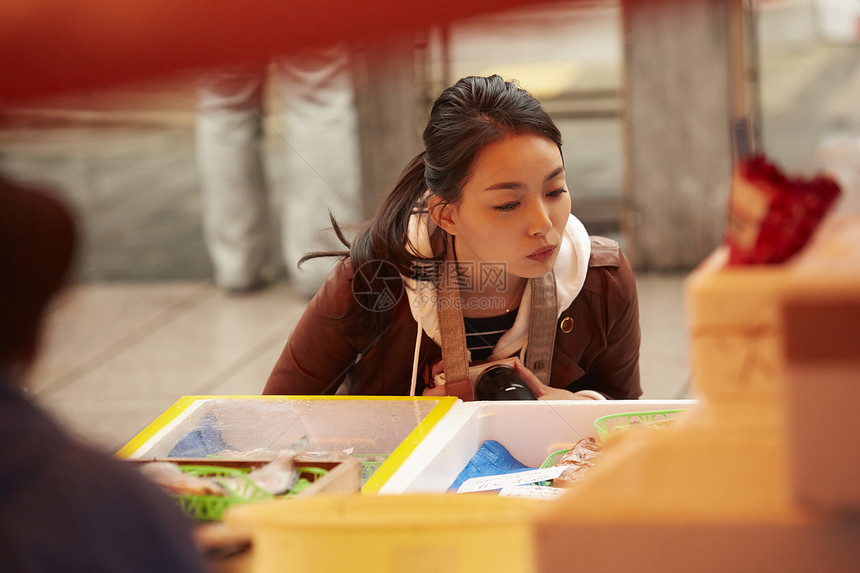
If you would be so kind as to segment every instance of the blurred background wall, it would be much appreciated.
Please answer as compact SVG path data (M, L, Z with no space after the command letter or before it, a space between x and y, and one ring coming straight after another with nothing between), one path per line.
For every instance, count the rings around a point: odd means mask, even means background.
M699 145L728 140L730 108L718 118L682 126L676 120L697 106L697 100L728 106L729 71L701 60L732 49L724 1L695 1L689 12L667 16L709 37L702 41L665 28L658 38L648 38L641 32L655 21L624 19L624 5L614 0L591 0L534 5L426 30L376 45L359 45L356 50L357 103L361 119L364 210L369 215L407 161L420 149L420 133L432 98L454 80L464 75L498 73L518 80L540 98L562 128L574 210L592 233L617 237L641 269L682 270L690 267L718 241L728 187L717 184L705 191L697 189L696 172L673 174L661 191L645 188L654 181L654 158L637 167L633 159L648 145L654 157L677 156L690 151L673 144L680 129L698 133ZM121 85L95 92L65 94L3 110L0 119L0 171L17 179L50 184L69 197L85 221L86 237L81 268L82 280L195 279L212 276L201 233L198 176L194 162L194 71L151 81ZM819 170L833 171L847 189L841 208L857 210L860 146L860 27L857 3L846 0L757 0L742 3L752 57L744 63L749 112L753 117L758 146L789 172L810 174ZM285 197L280 114L274 97L266 115L266 167L275 204ZM706 225L712 228L697 252L662 259L642 253L672 251L670 244ZM659 77L665 88L683 84L689 95L663 101L655 96L631 96L632 86L644 86L643 78ZM719 164L724 175L727 155L718 158L693 153L678 164ZM689 193L708 194L697 214L694 206L672 213ZM272 209L273 249L277 255L277 209ZM650 49L652 68L644 74L642 62ZM650 132L630 136L648 122Z
M856 0L580 0L529 6L356 46L354 71L361 136L363 211L369 216L409 158L418 152L429 103L448 84L462 75L500 73L536 93L561 127L574 210L592 233L616 237L637 265L643 335L641 361L644 398L690 398L682 283L687 272L720 241L733 152L731 121L740 113L751 117L754 144L790 173L809 175L825 169L840 178L845 193L837 209L857 213L860 208L860 21ZM195 160L195 69L153 79L112 85L109 89L61 94L0 109L0 171L5 176L54 188L74 204L83 223L84 240L79 270L82 285L53 311L46 353L33 378L32 393L80 432L113 451L184 394L257 394L306 302L285 280L253 297L230 297L208 283L213 275L203 238L199 172ZM277 94L269 91L263 124L265 171L270 184L272 260L279 262L279 207L289 196L283 108ZM288 275L281 262L278 277Z

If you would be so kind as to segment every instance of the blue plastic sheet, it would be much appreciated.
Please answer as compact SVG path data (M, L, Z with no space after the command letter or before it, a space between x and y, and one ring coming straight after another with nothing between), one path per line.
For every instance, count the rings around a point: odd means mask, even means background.
M471 478L505 474L534 469L522 463L512 456L506 448L495 440L489 440L484 442L477 452L471 459L457 477L449 488L456 490L465 481Z
M223 440L218 421L213 414L207 414L197 427L187 433L180 439L169 453L167 458L200 458L216 454L230 447Z

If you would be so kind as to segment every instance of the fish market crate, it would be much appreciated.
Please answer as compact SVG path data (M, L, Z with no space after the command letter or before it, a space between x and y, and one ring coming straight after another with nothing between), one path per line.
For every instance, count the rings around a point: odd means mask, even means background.
M521 573L534 572L535 550L532 531L536 513L542 503L536 500L474 495L381 495L377 496L328 496L290 502L276 502L240 506L230 509L224 519L228 526L251 531L253 542L253 572L299 571L338 571L387 573L444 571L478 573L514 572Z
M357 463L361 491L374 494L408 457L429 432L457 402L457 398L324 396L188 396L180 399L117 452L117 457L138 460L182 461L186 463L243 463L268 461L280 450L290 448L304 452L297 458L319 463L314 453L344 452ZM308 489L312 495L318 488L316 483ZM296 448L304 439L307 443ZM328 476L320 482L329 481Z
M626 413L689 408L695 404L694 400L540 401L476 402L458 403L433 429L392 476L388 478L380 490L380 494L445 492L485 441L494 440L504 446L515 459L530 467L538 468L554 453L571 447L580 440L587 437L598 438L598 433L594 423L599 417Z
M860 312L860 217L855 214L833 214L825 218L808 245L795 256L780 265L727 266L727 251L722 246L704 261L686 280L693 384L696 392L712 411L729 412L721 419L757 436L776 431L785 441L793 496L807 505L824 511L860 510L860 458L854 454L860 447L860 439L852 424L860 394L860 359L857 350L857 324Z

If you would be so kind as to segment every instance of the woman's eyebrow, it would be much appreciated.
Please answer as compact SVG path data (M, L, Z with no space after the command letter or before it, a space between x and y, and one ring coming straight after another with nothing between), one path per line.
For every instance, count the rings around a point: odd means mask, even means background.
M484 189L488 191L492 190L511 189L515 190L525 188L525 184L518 182L500 182L490 185ZM547 183L551 181L564 172L564 166L559 166L546 176L544 182Z
M545 183L550 181L554 179L558 176L564 173L564 168L563 166L559 166L548 175L545 179Z

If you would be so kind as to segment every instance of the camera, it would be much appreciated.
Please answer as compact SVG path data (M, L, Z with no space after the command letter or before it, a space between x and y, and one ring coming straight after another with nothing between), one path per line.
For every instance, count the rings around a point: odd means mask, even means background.
M487 363L479 364L469 368L469 376L471 380L476 400L533 400L537 399L523 378L518 374L513 365L516 360L515 358L509 358ZM445 373L435 375L434 381L435 385L445 385Z
M537 398L513 366L506 364L494 364L484 369L480 374L474 384L475 400L536 400Z

